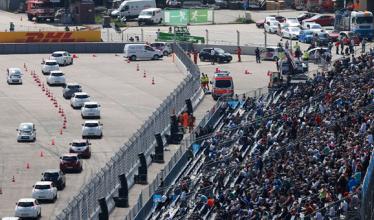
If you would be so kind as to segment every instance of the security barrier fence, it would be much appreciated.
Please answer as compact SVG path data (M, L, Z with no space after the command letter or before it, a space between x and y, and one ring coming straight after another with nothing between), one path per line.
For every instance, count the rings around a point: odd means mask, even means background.
M362 187L361 208L361 219L368 219L373 220L374 218L374 151L372 151L370 162L365 177Z
M105 166L98 171L87 184L83 186L77 195L73 197L66 207L55 217L60 220L76 220L97 219L100 210L98 199L105 198L108 205L109 213L114 207L113 195L115 196L120 185L119 183L118 176L125 173L130 187L134 184L134 176L140 163L139 164L138 153L144 153L149 165L150 161L150 155L154 150L156 143L154 134L159 133L164 134L168 129L172 112L179 112L185 108L185 100L191 98L192 103L196 106L200 102L199 95L201 92L199 77L200 73L198 68L178 45L173 45L173 49L176 57L175 61L178 67L183 69L187 74L185 78L177 87L162 103L156 110L135 133L129 139L111 159L107 162ZM151 185L149 192L140 195L137 205L129 212L133 217L142 206L143 196L145 201L158 185L159 177ZM181 152L185 149L181 148L173 157L167 166L167 169L171 169L182 153Z

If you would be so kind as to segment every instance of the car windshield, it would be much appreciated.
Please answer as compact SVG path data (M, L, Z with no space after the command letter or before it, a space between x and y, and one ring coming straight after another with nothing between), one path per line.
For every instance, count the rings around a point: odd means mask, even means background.
M366 17L357 17L356 19L356 23L359 24L363 24L367 23L372 24L373 22L373 17L368 16Z
M215 86L218 88L230 88L232 83L231 84L231 80L218 80L215 82Z
M304 31L304 34L307 35L312 35L314 33L311 31Z
M292 27L288 29L291 31L294 32L300 31L300 29L296 27Z
M85 125L83 126L88 127L98 127L98 124L96 123L85 123Z
M18 74L11 74L10 77L13 78L20 78L22 77Z
M31 132L32 128L32 126L30 125L21 125L19 129L20 131L27 132Z
M21 207L33 207L34 206L33 202L19 202L17 205Z
M55 173L44 173L44 179L48 180L53 179L57 179L59 175L57 172L53 172Z
M52 66L57 65L57 63L55 62L46 62L45 65Z
M55 72L51 73L51 76L59 77L65 75L61 72Z
M321 29L321 26L317 24L313 24L315 25L310 25L310 29Z
M295 18L289 18L287 21L290 23L298 23L298 20Z
M321 38L327 38L330 36L326 33L320 33L317 35Z
M77 147L83 147L87 145L87 143L85 142L74 142L73 141L72 146Z
M214 49L218 54L222 54L226 52L222 49L218 48L214 48Z
M60 53L54 53L53 52L52 57L61 57L64 56Z
M35 185L35 189L50 189L51 188L50 185Z
M353 32L349 32L348 35L351 39L351 37L355 37L358 36L354 33Z
M62 160L71 162L76 161L77 161L77 157L73 156L64 156L63 155Z
M88 95L76 95L76 98L81 99L85 99L89 97Z
M270 26L277 26L278 24L278 22L276 22L272 21L271 23L270 21Z
M80 86L78 85L68 85L67 88L72 90L76 90L80 88Z
M83 107L88 108L98 108L98 105L96 104L87 104Z
M144 15L148 16L152 16L152 11L143 11L139 14L141 15L145 16Z

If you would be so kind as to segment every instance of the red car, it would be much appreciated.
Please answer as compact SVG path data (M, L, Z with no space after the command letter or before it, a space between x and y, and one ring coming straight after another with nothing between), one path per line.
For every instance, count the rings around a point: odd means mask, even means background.
M310 18L303 20L303 22L314 22L320 24L322 26L333 26L334 24L334 16L330 15L320 14L318 14Z
M69 152L72 153L76 153L81 158L87 158L87 159L91 157L90 145L91 145L88 140L84 140L80 139L82 140L75 140L68 145L70 145Z
M70 172L76 172L80 173L83 170L81 161L80 160L78 154L74 153L70 153L68 154L64 154L64 155L60 157L60 169L63 173Z
M345 45L349 45L350 44L350 40L353 39L354 41L355 46L358 46L359 45L361 40L360 39L358 35L353 32L349 31L343 31L339 33L339 40L343 40L343 42Z

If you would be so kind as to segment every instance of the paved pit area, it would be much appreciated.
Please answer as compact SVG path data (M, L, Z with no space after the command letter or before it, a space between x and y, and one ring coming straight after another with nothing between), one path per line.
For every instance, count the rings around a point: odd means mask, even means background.
M0 130L0 185L2 193L0 197L0 217L14 215L15 202L24 197L31 197L32 185L41 178L41 174L45 169L58 168L60 154L68 152L69 144L73 139L81 138L81 123L84 123L79 110L72 110L69 100L62 99L62 87L49 87L66 114L67 118L67 128L60 134L63 120L58 111L39 86L34 82L29 70L35 70L45 83L45 78L41 73L41 60L48 57L47 53L42 55L8 55L0 56L0 72L4 75L0 83L0 108L2 112L0 116L1 125ZM127 63L122 57L111 54L95 54L96 58L91 54L77 54L80 58L74 59L74 65L60 68L65 74L68 82L77 82L82 85L83 91L87 92L94 101L98 101L102 107L103 138L99 140L91 140L92 159L83 160L83 172L79 174L67 174L67 184L64 190L58 192L58 199L55 204L42 204L42 219L53 219L65 207L72 196L77 194L82 185L87 182L98 169L102 167L119 148L142 124L180 82L186 76L180 73L170 57L159 61L143 61ZM37 130L37 141L33 143L16 143L16 129L21 122L34 122ZM23 85L7 85L5 79L6 69L10 67L23 67L25 62L28 70L23 75ZM141 71L135 71L138 63ZM142 76L146 69L146 79ZM154 76L155 85L151 84ZM52 146L52 140L56 142Z

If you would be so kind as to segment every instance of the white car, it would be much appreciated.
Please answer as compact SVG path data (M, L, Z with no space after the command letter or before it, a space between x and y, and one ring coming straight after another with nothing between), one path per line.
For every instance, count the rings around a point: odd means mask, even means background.
M289 27L300 27L300 24L297 18L287 18L285 22Z
M10 84L22 84L22 74L23 76L21 69L19 68L8 68L7 71L7 83Z
M269 17L265 17L265 23L271 21L276 21L276 20L275 16L267 16Z
M77 109L81 108L84 104L85 102L89 102L90 101L90 97L87 93L83 92L77 92L73 94L70 100L70 103L73 109Z
M53 202L57 200L57 189L51 181L37 181L33 187L32 194L32 198L36 199L39 201L44 200L51 201Z
M100 118L100 105L96 102L85 102L82 107L81 110L81 115L83 119L88 118Z
M17 140L18 142L25 141L35 141L36 139L36 129L34 124L32 123L21 123L16 131L18 131Z
M321 25L317 23L313 22L303 22L302 28L305 30L310 30L314 32L314 33L321 32L323 29Z
M269 21L265 23L264 26L264 30L269 33L276 33L278 28L279 22L277 21Z
M278 23L277 32L276 30L277 35L281 36L282 30L283 30L287 27L289 27L288 24L284 23Z
M22 198L16 203L15 212L15 217L28 218L37 218L41 217L41 207L36 199L32 198Z
M99 123L101 122L97 120L88 120L83 123L85 124L82 124L82 137L83 139L91 137L91 138L94 137L101 138L103 135L102 128L103 124Z
M50 85L60 85L64 86L66 83L66 81L65 76L63 72L59 70L55 71L51 71L49 76L47 78L47 84Z
M163 56L167 56L172 53L172 50L170 44L165 42L154 42L156 43L151 43L150 46L155 49L160 50L162 52Z
M43 64L42 69L42 73L45 75L49 75L51 71L55 71L59 70L59 66L56 60L46 60Z
M56 60L56 62L60 65L72 65L73 63L73 58L70 53L69 53L65 51L56 51L55 53L54 51L50 57L51 60Z
M298 39L298 37L300 33L300 31L301 31L299 27L287 27L282 30L282 32L281 37L291 39Z

